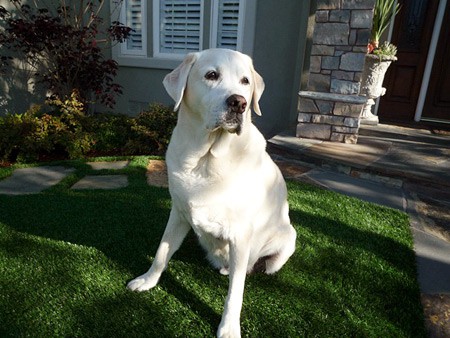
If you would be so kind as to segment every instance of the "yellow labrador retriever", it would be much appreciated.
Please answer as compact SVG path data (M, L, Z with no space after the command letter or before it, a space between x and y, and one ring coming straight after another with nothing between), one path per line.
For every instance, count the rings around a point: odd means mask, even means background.
M211 262L223 275L229 275L229 288L220 325L217 333L218 337L240 337L240 318L246 274L252 271L257 261L268 275L274 273L282 267L295 250L296 233L289 220L286 185L280 172L265 150L266 142L262 135L251 122L251 103L255 112L261 114L258 102L264 89L264 83L261 77L254 69L250 57L235 51L220 49L212 49L187 55L182 64L165 77L163 83L168 93L175 100L175 110L179 109L178 120L171 139L166 156L172 205L171 213L154 261L148 272L130 282L127 288L137 291L148 290L156 285L168 262L192 227Z

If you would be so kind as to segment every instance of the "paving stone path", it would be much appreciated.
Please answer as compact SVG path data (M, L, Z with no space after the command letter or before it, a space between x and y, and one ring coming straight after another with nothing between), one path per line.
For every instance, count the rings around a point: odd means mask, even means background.
M76 170L75 169L61 166L40 166L40 167L16 169L10 177L0 181L0 194L11 195L15 195L36 194L57 184L68 175ZM119 174L110 174L106 175L87 175L74 184L71 189L75 190L94 189L118 189L128 186L128 176ZM165 161L161 160L150 160L147 169L147 183L153 186L164 187L168 186ZM129 164L129 161L116 161L112 162L88 162L87 164L94 170L118 170L126 168Z
M118 170L126 168L129 164L130 162L126 160L122 161L117 161L109 162L105 161L95 162L87 162L87 163L92 169L97 170L105 170L103 169L112 170Z
M1 181L0 182L0 194L13 195L36 194L58 183L76 169L72 168L69 168L61 166L42 166L40 167L16 169L11 176Z
M80 180L71 187L72 190L77 190L96 189L105 190L122 188L128 186L128 179L126 175L87 175Z
M149 185L161 187L168 187L168 179L166 165L164 160L150 160L148 165L147 168L147 172L146 176L147 178L147 182Z
M70 188L74 190L97 189L105 190L122 188L128 186L128 179L126 175L87 175L81 179ZM119 170L125 168L129 165L129 161L115 161L113 162L89 162L86 164L90 165L93 170Z

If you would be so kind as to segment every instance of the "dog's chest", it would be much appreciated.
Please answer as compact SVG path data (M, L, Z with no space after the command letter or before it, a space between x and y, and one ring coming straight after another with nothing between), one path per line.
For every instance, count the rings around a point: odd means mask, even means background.
M244 202L246 193L253 190L249 187L251 183L248 177L233 177L233 175L203 175L204 172L192 171L191 172L182 171L170 173L170 189L174 206L176 206L193 228L199 236L206 233L216 238L228 238L233 230L233 226L240 223L240 218L245 216L248 205Z
M227 233L234 232L233 227L246 223L252 223L252 216L258 213L267 192L262 183L268 177L272 176L272 168L266 159L264 150L265 140L259 139L254 127L238 137L233 135L233 142L228 143L228 134L220 138L221 145L219 150L214 142L206 146L201 144L183 149L187 141L181 144L179 140L187 138L176 137L169 147L166 158L169 176L169 186L174 206L180 211L195 230L208 232L217 238L229 237ZM253 134L255 141L249 142ZM225 143L227 147L222 148Z

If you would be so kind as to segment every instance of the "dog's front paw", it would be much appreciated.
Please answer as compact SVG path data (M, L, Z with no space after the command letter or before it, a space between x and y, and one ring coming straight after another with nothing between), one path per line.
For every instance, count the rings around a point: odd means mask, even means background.
M238 322L232 322L228 321L226 322L222 321L219 326L217 333L217 337L220 338L239 338L241 337L239 320Z
M133 291L142 292L142 291L146 291L152 288L157 285L158 279L159 278L155 278L150 275L146 273L134 279L128 283L127 288Z

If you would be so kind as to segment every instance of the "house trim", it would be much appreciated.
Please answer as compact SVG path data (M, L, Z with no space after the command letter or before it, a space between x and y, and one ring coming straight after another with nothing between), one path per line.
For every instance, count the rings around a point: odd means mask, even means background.
M255 37L256 18L257 12L257 0L248 0L243 2L242 6L244 15L240 18L241 22L239 23L242 31L241 38L242 42L240 48L238 44L238 50L250 56L253 56L254 43Z
M142 50L128 49L126 43L120 44L120 54L126 56L131 56L133 57L140 56L142 57L147 55L147 18L144 14L141 18L141 28L142 46ZM127 22L126 13L122 10L119 15L121 22L125 23ZM141 1L141 12L147 13L147 1Z
M210 38L210 46L213 47L217 46L218 41L217 37L219 29L218 30L219 18L219 1L213 1L211 8L211 24L210 33L211 31ZM243 27L246 10L245 12L245 1L239 1L239 9L238 26L238 30L236 50L242 50L243 44L243 39L244 31Z
M441 0L439 4L438 10L435 21L433 29L432 37L430 42L430 46L428 52L424 73L417 103L416 108L414 120L417 122L424 121L431 121L427 118L422 118L422 114L428 89L431 74L435 56L438 42L445 12L447 0Z

